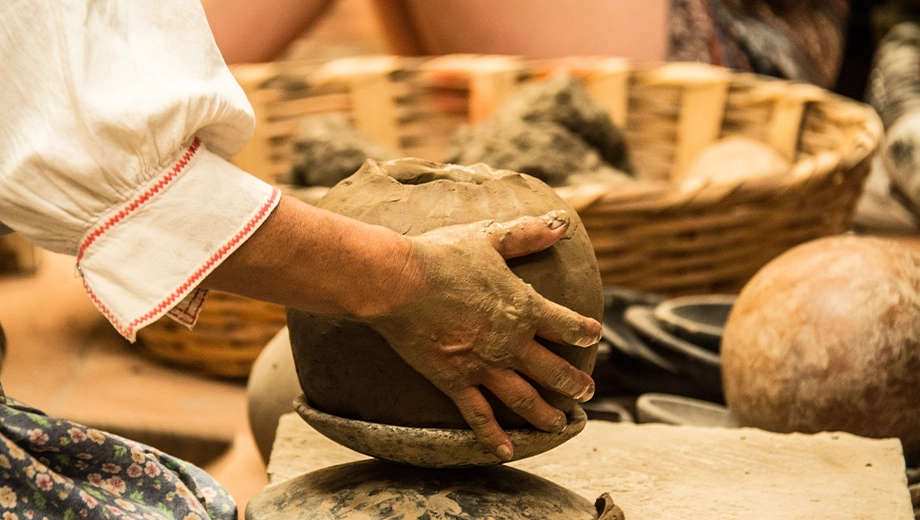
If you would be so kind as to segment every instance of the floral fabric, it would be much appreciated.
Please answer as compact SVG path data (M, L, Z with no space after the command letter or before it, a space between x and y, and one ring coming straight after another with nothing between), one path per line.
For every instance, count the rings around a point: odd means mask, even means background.
M0 520L105 519L174 520L236 519L236 505L225 490L199 468L145 445L68 421L54 418L5 396L0 385Z

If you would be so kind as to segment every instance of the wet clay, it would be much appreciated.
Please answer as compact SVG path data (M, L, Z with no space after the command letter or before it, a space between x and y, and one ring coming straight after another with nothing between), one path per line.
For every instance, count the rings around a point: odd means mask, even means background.
M909 465L920 461L920 252L897 242L871 237L842 236L817 240L792 249L768 264L744 287L727 321L721 348L725 397L729 408L742 425L780 432L844 431L873 438L900 437Z
M623 518L622 513L607 497L602 497L597 506L586 499L546 479L507 466L449 471L416 468L374 460L367 460L330 467L306 474L268 488L249 502L245 516L246 520L295 520L315 518L339 519L438 518L512 520L540 520L554 518L596 520L600 510L610 519Z
M501 222L528 215L539 216L553 210L565 209L572 220L565 236L549 249L508 262L510 269L543 296L580 314L600 320L603 312L602 286L593 250L585 230L573 209L545 184L529 176L513 172L493 170L485 166L465 167L433 163L416 159L405 159L383 163L369 161L354 175L334 188L319 202L320 207L410 236L447 226L489 220ZM341 318L313 314L291 309L288 314L292 348L301 386L311 406L328 414L371 422L412 427L464 428L468 426L452 401L400 358L378 333L362 324ZM540 341L551 350L589 374L593 368L597 347L583 348ZM529 424L484 390L501 425L506 428L530 428ZM570 399L538 387L546 401L569 414L576 404Z
M629 182L632 170L623 133L611 121L609 114L591 99L582 82L570 76L560 75L547 81L526 85L509 98L489 120L474 126L461 128L454 136L444 162L462 164L486 163L495 168L507 169L532 175L555 187L582 181L588 176L592 182Z
M416 467L439 468L464 468L495 465L503 462L495 453L485 447L470 429L446 428L413 428L366 422L325 414L311 407L302 395L294 399L294 406L301 418L324 436L356 452L384 460ZM514 447L513 461L524 459L547 451L566 442L582 432L587 421L587 413L576 408L572 414L565 429L557 433L546 432L534 429L511 429L505 430Z
M396 151L375 142L360 132L340 114L333 113L303 118L293 142L292 169L287 180L289 184L301 186L320 186L331 187L356 172L367 159L386 160L395 159L400 156Z

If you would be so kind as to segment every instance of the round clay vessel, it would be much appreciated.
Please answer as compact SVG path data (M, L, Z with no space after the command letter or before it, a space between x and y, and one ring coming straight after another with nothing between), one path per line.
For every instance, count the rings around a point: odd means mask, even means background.
M330 520L418 519L422 518L443 519L541 520L549 519L590 520L598 519L598 506L587 499L544 478L506 466L470 469L441 470L418 468L375 460L366 460L329 467L305 474L267 488L248 502L245 516L246 520L303 520L320 518ZM611 514L603 518L624 518Z
M282 415L295 411L293 400L302 394L291 354L288 328L284 327L264 347L252 367L247 382L247 407L250 430L263 461L268 464L277 428Z
M380 163L368 161L359 171L330 190L318 204L322 208L411 236L445 226L489 220L504 221L527 215L538 216L553 210L565 209L572 220L566 235L549 249L508 262L512 271L545 297L586 316L600 320L603 312L603 292L594 252L586 232L576 214L550 187L530 176L477 165L467 167L434 163L417 159L402 159ZM362 324L337 317L312 314L292 309L287 312L292 348L301 387L310 406L328 414L375 423L422 428L468 428L453 402L400 358L379 334ZM548 348L588 374L593 370L597 347L583 348L554 344L540 340ZM506 428L532 428L529 424L484 389L500 424ZM572 417L575 401L535 385L548 402Z
M762 268L743 288L727 321L722 344L723 383L727 405L741 424L781 432L843 431L874 438L900 437L909 464L920 460L920 252L901 243L878 238L839 236L813 241L791 249Z

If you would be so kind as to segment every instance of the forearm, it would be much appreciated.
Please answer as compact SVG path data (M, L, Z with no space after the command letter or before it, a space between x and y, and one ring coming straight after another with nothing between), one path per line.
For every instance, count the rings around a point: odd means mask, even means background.
M557 432L566 427L566 415L545 401L524 377L560 394L582 401L592 397L594 386L589 376L535 341L537 335L552 342L580 346L595 345L600 335L600 324L544 299L506 267L505 260L539 252L559 240L568 229L569 219L563 211L501 223L486 221L442 228L409 238L383 227L366 224L284 197L272 214L256 232L205 279L202 287L227 291L317 313L333 313L357 318L376 330L406 362L452 399L479 439L503 461L513 457L512 443L499 425L480 389L486 387L510 408L540 429Z
M201 0L213 35L226 63L230 64L243 63L257 63L271 61L315 22L331 4L331 0Z
M386 228L368 225L306 204L285 196L272 214L252 237L231 255L204 280L201 287L220 290L313 312L339 314L362 318L368 318L385 314L412 301L422 291L423 283L414 260L410 240Z

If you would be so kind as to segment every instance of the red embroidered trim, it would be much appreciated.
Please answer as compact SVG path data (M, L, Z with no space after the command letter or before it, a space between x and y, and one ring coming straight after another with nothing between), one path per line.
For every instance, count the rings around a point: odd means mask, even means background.
M279 199L281 194L279 188L273 188L272 195L255 216L228 242L210 257L208 261L197 270L180 286L150 311L132 321L126 326L121 325L108 308L102 303L84 280L84 286L87 293L95 305L124 337L131 338L136 328L142 326L159 317L185 296L187 292L191 289L218 264L220 260L251 234L266 217Z
M115 214L91 232L82 242L79 248L77 259L78 265L85 252L93 242L109 229L135 211L157 193L174 181L195 155L200 147L201 142L199 138L195 137L192 143L176 164L157 182Z
M196 319L200 309L206 298L208 291L197 286L195 289L178 304L167 312L167 315L187 326L192 326Z

